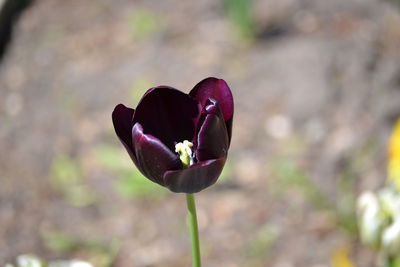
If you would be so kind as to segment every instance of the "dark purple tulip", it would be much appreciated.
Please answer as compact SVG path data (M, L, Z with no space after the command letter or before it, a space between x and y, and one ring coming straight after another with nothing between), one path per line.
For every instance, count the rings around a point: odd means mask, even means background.
M136 110L126 107L122 103L116 106L112 115L113 122L116 133L138 169L150 180L168 188L173 192L196 193L215 183L221 173L227 157L227 152L230 144L234 106L232 93L226 82L222 79L212 78L206 78L199 83L187 94L168 86L160 86L149 89L144 95L137 106ZM175 152L175 145L186 140L192 143L192 151L191 164L186 167L180 159L179 154Z

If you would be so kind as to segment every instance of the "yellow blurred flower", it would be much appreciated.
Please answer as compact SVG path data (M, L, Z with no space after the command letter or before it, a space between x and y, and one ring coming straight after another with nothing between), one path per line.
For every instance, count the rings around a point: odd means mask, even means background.
M396 123L389 141L388 154L389 158L388 163L388 177L389 181L393 181L398 191L399 189L400 191L400 118Z
M355 265L349 257L350 251L349 247L345 246L340 246L336 248L332 255L331 262L331 266L334 267L355 267Z

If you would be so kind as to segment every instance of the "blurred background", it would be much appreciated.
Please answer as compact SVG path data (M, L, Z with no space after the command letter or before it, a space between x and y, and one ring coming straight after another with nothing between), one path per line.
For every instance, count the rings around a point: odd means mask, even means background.
M115 136L110 114L118 102L134 107L147 89L157 85L169 85L187 92L204 77L213 76L225 79L233 91L235 99L235 115L229 160L217 184L196 195L204 266L340 267L357 266L377 266L377 254L359 245L354 208L355 197L364 189L377 189L386 179L387 143L394 122L400 114L400 3L396 0L252 0L196 1L116 0L112 1L46 0L29 1L3 0L0 20L1 48L12 37L0 63L0 265L21 254L33 253L48 260L80 258L100 267L190 266L190 242L186 227L186 204L184 194L174 194L142 177ZM19 7L11 8L9 2L27 7L18 17ZM10 20L15 25L10 35Z

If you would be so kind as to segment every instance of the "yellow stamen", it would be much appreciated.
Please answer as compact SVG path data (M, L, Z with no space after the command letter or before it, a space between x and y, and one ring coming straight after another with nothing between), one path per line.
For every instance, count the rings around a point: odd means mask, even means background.
M185 168L186 168L192 164L193 164L192 156L192 152L191 148L193 145L194 144L186 140L182 141L184 142L180 142L175 145L175 152L179 153L180 157L180 159Z

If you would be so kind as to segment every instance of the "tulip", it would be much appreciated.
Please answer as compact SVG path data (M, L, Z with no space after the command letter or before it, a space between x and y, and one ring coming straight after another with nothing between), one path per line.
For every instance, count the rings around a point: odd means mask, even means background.
M144 176L152 181L168 188L173 192L196 193L210 186L216 182L224 166L231 139L232 123L234 108L233 98L230 88L224 80L215 78L206 78L200 82L187 94L168 86L160 86L149 89L144 95L135 110L121 104L117 105L113 111L112 118L116 133L134 163Z

